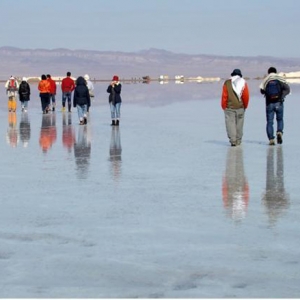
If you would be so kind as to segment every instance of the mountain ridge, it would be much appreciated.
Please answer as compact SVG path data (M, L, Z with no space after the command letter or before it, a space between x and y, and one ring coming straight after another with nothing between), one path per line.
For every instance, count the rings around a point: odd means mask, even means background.
M21 76L39 76L46 73L53 75L65 75L67 71L71 71L74 77L88 73L92 78L101 79L110 78L114 73L124 78L133 78L145 76L149 76L152 78L157 78L161 75L167 75L171 78L176 75L214 77L228 77L234 68L240 68L245 77L251 77L264 76L270 66L275 66L278 71L285 72L300 71L300 58L283 58L268 56L225 56L205 54L192 54L176 53L161 49L152 48L141 50L137 52L108 51L86 50L82 49L72 50L66 48L44 49L38 49L20 48L8 46L0 47L0 59L1 63L0 74L0 79L7 79L10 75Z

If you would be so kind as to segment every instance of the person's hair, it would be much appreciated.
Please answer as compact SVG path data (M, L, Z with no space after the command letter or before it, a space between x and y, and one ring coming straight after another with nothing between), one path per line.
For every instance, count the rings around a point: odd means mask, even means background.
M67 76L71 76L71 72L67 72Z
M273 73L277 73L277 71L275 67L270 67L268 70L268 74Z
M51 78L51 75L49 74L47 74L47 78Z
M46 75L44 73L41 77L42 80L46 80Z

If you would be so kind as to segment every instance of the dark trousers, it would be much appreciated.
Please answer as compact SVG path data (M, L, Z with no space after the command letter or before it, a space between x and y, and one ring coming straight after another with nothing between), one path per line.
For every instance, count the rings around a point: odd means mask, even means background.
M49 93L40 93L41 102L42 110L43 111L45 111L48 106L49 108L50 101L50 97Z

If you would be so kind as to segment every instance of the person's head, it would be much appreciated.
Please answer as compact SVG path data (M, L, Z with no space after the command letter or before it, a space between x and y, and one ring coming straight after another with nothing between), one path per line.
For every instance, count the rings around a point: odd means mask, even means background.
M236 76L237 75L241 77L242 77L242 74L240 69L234 69L232 73L231 72L231 76Z
M51 77L51 75L49 74L47 74L47 78L50 79Z
M23 76L22 81L27 82L27 78L25 76L24 78Z
M273 73L277 73L277 71L275 67L270 67L268 70L268 74Z
M76 80L76 86L82 85L86 85L86 80L81 76L79 76Z
M119 81L119 77L116 75L114 75L112 81L114 81L118 82Z
M67 72L67 76L70 77L71 76L71 72Z
M42 80L46 80L47 79L45 74L44 73L41 77Z
M84 77L84 78L87 82L90 78L88 74L85 74Z

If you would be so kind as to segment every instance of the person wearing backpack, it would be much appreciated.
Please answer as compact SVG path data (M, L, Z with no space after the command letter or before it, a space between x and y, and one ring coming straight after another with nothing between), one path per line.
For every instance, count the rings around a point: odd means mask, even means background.
M15 112L17 107L17 103L16 99L19 86L17 79L12 76L11 76L9 80L8 79L5 85L8 97L8 108L9 112Z
M21 102L22 112L27 112L28 104L29 99L30 101L30 87L27 81L27 78L25 77L23 77L19 87L18 94L19 92L19 99Z
M275 138L273 125L274 123L274 117L276 113L277 128L276 135L278 145L283 143L282 135L283 137L284 121L283 117L284 115L284 100L286 96L290 93L290 88L285 79L281 76L277 74L277 69L271 66L268 70L268 74L260 85L260 92L265 96L266 110L266 130L269 141L269 145L275 145Z
M237 146L241 144L243 135L243 131L245 110L247 109L249 101L249 89L246 81L242 78L242 74L240 69L234 69L232 73L231 72L231 77L224 82L223 87L221 101L221 106L224 111L225 117L225 123L226 127L227 135L229 139L231 146Z

